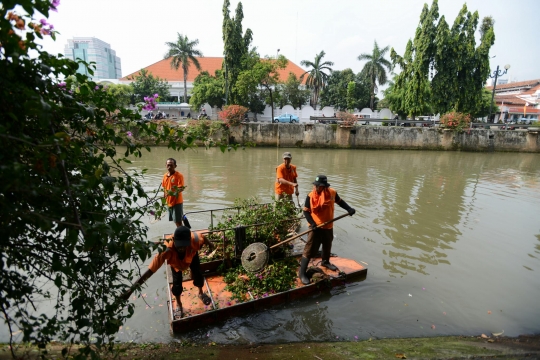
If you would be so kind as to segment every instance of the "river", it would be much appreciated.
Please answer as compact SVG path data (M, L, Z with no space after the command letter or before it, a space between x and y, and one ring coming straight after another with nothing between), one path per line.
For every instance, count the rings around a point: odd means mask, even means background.
M300 201L306 198L316 174L327 174L330 185L357 211L353 217L347 217L335 223L333 252L369 264L365 281L349 283L325 292L262 312L252 313L179 335L170 334L166 309L166 292L164 270L149 279L141 297L135 300L136 312L121 329L118 335L120 341L150 342L189 341L235 344L258 342L322 341L379 338L490 334L504 331L507 336L540 332L540 154L508 153L486 153L253 148L222 153L217 149L193 149L177 152L163 148L152 148L151 152L133 160L132 167L149 170L143 181L147 190L158 189L168 156L176 158L179 170L185 177L184 208L186 212L231 206L236 198L256 197L266 203L273 195L275 167L282 162L282 151L291 151L299 174ZM174 231L174 223L163 220L153 224L148 217L149 239ZM208 226L194 218L189 220L194 230Z
M540 331L540 154L438 152L252 148L222 153L216 149L197 149L176 153L165 148L153 148L151 152L134 161L133 166L148 169L145 186L156 189L164 172L166 158L175 157L188 187L184 194L185 212L230 206L236 198L258 197L263 203L272 197L275 168L281 161L282 151L291 150L299 175L301 201L311 189L311 183L317 174L327 174L330 185L358 212L335 223L333 252L369 264L366 280L345 285L296 302L285 304L267 311L249 314L181 335L170 335L167 318L164 274L159 272L150 279L143 298L136 300L136 313L121 329L119 340L167 342L173 339L225 343L275 342L457 335L475 335L502 332L509 336ZM173 231L173 224L165 220L150 225L150 237ZM193 228L204 228L207 224L192 223Z

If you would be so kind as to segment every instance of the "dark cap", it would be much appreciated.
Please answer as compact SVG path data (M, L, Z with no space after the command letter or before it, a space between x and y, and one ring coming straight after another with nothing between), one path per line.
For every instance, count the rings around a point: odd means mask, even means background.
M191 232L189 228L185 226L181 226L176 228L173 239L174 239L174 246L177 247L186 247L190 245L191 243Z
M285 158L289 158L290 160L292 157L292 156L290 152L284 152L282 157L285 159Z
M327 187L331 185L327 182L327 177L324 175L318 175L313 183L313 185L319 186L323 186Z

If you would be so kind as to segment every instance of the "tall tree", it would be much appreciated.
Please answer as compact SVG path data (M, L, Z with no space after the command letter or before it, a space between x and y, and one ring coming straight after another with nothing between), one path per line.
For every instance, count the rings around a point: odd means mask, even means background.
M288 60L281 54L277 60L268 57L261 59L250 69L242 71L238 76L238 80L235 86L235 91L241 96L246 97L257 92L258 88L268 98L267 103L271 106L272 112L272 120L274 117L274 100L273 93L275 88L279 82L279 75L278 71L285 68L287 66Z
M134 96L133 104L144 101L144 97L153 95L157 93L160 98L167 98L170 96L169 87L167 81L163 80L158 77L154 77L152 73L145 69L141 69L139 73L127 78L134 81L129 85L132 87Z
M0 135L2 141L0 183L0 315L10 346L5 348L15 358L23 358L25 350L13 344L14 340L38 345L43 352L36 356L47 357L46 344L54 339L66 345L62 350L63 357L67 355L73 342L81 343L80 353L68 355L77 358L99 358L106 345L112 349L121 324L134 313L134 303L120 300L120 296L128 289L137 272L130 264L144 262L158 248L148 241L148 228L143 220L152 209L159 219L167 204L160 204L162 196L149 191L143 185L145 171L135 170L127 165L144 154L150 145L167 144L172 150L189 147L183 131L164 125L142 123L139 111L118 107L118 99L101 85L78 73L78 63L46 52L36 40L47 36L54 38L55 32L50 25L45 25L50 11L56 10L59 0L4 1L0 9ZM144 144L133 139L132 131L147 139L156 139ZM78 88L70 88L61 79L73 79Z
M322 62L322 58L325 56L325 52L321 51L320 53L316 55L314 61L312 62L308 60L302 60L300 65L312 68L301 75L300 80L303 80L305 75L307 75L306 84L308 88L312 89L311 104L314 108L318 103L320 94L326 85L329 75L329 74L324 71L333 71L330 67L334 65L334 63L330 61Z
M489 75L489 51L494 42L493 20L490 16L484 19L480 28L480 45L476 47L475 33L478 25L478 12L470 13L465 4L450 29L443 15L439 20L438 1L433 0L431 8L425 5L422 11L419 24L413 41L409 41L403 58L392 49L391 58L394 64L401 67L402 72L396 76L392 92L395 102L400 104L394 111L404 112L413 117L426 112L430 107L433 112L442 114L453 110L470 114L479 114L484 103L482 92L485 81Z
M213 107L215 106L221 108L224 104L224 79L222 70L215 70L215 76L211 76L207 71L202 71L194 80L192 92L189 102L192 108L199 109L206 103Z
M470 13L464 4L453 25L450 30L443 16L439 22L436 43L438 50L435 56L435 63L438 73L433 77L432 85L435 107L438 112L443 113L453 110L470 114L479 114L483 103L483 94L484 84L489 75L489 51L494 42L493 19L489 17L485 18L480 29L480 45L476 47L475 34L479 17L477 12Z
M169 49L163 58L167 59L171 58L171 68L177 70L181 67L183 72L184 82L184 102L187 103L187 79L189 68L191 63L200 71L201 69L200 64L196 56L201 57L203 56L202 52L195 48L199 43L198 39L193 40L189 40L188 37L178 33L177 42L165 42Z
M320 101L321 107L328 106L332 106L337 109L344 110L352 107L353 108L361 109L370 105L370 86L368 80L363 76L360 73L355 75L353 71L349 68L340 71L336 70L332 71L328 79L327 84L320 96ZM355 83L353 95L349 93L349 99L347 98L348 92L348 88L350 81ZM354 99L353 103L348 104L347 99L351 102Z
M224 0L223 9L223 18L222 33L224 45L224 55L223 68L225 75L225 95L227 104L240 104L242 103L238 95L235 91L236 82L241 71L246 69L244 60L249 54L249 49L253 36L253 32L248 28L243 34L242 21L244 17L243 12L243 7L241 2L238 3L235 13L235 15L232 19L229 14L229 8L230 4L229 0Z
M285 83L279 86L279 90L281 97L281 107L287 104L289 104L296 108L300 109L307 102L310 97L311 92L307 89L302 89L302 82L297 78L295 74L291 72L288 77Z
M376 41L374 43L374 47L371 54L365 53L358 56L359 61L367 60L367 62L362 69L362 73L370 82L370 92L371 96L370 107L373 111L374 107L374 103L375 95L378 91L377 82L380 86L386 84L387 80L386 68L391 72L392 64L384 57L389 50L389 46L380 49Z

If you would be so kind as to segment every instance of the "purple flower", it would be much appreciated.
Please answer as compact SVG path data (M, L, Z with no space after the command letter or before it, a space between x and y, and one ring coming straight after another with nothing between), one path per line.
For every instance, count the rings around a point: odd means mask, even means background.
M99 90L99 86L97 84L95 87L95 90Z
M158 98L160 96L157 94L158 93L154 94L154 98Z
M64 82L60 82L62 83L57 84L58 87L65 88L66 87L66 83Z
M128 137L132 137L132 132L128 131L126 133Z
M155 215L155 212L152 210L150 210L149 213L151 215Z
M57 7L59 6L60 2L60 0L52 0L51 3L50 11L51 10L57 12Z
M41 19L40 22L42 25L43 26L47 26L48 24L46 19Z
M355 340L358 340L358 336L354 335L356 336L354 336Z

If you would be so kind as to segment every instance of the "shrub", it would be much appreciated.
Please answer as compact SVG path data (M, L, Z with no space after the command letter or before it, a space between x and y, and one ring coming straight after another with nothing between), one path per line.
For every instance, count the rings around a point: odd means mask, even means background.
M440 126L448 129L452 129L458 131L462 131L465 129L470 127L471 119L470 114L465 114L458 112L454 111L443 115L440 119Z
M347 112L339 112L338 115L342 122L342 126L354 126L356 123L357 119L354 115Z
M237 126L244 120L245 114L249 111L246 107L239 105L229 105L224 107L223 111L219 112L219 117L224 120L225 124L230 127L231 126Z

